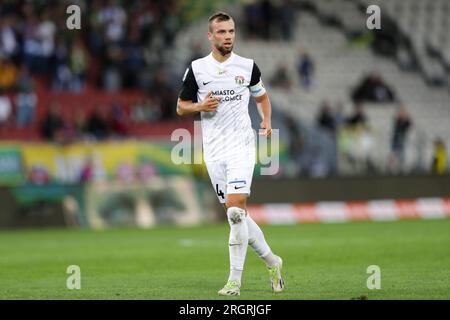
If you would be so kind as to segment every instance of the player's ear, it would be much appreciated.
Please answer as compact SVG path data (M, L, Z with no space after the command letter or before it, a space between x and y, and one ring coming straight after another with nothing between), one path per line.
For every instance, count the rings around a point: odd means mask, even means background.
M212 34L209 30L208 32L207 36L208 34L208 39L211 40L212 40Z

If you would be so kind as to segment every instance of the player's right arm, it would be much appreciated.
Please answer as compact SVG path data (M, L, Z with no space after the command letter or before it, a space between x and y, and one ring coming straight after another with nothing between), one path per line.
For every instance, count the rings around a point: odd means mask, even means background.
M179 95L177 103L177 114L181 116L185 116L197 113L203 111L208 112L216 110L218 106L218 99L213 96L211 91L202 101L198 102L197 97L198 87L192 67L192 63L187 69L183 77L183 82L182 89Z
M203 111L206 112L214 111L218 108L219 103L218 99L213 96L210 91L203 101L199 102L194 102L191 100L183 100L180 98L178 98L177 105L177 114L180 116L184 116L191 115L195 113Z

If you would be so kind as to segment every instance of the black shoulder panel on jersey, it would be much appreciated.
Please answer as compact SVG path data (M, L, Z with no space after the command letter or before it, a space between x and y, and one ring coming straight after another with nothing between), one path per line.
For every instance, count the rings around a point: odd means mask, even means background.
M197 102L197 95L198 87L192 68L192 63L187 70L183 79L183 83L182 88L178 97L182 100Z
M250 86L253 86L259 83L261 77L261 73L259 68L255 62L254 62L252 70L251 80L250 82Z

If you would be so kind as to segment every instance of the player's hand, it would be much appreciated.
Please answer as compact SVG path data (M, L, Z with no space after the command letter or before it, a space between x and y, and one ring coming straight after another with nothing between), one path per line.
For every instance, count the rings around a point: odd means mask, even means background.
M220 99L217 98L212 95L212 91L210 91L205 98L200 104L200 111L208 112L215 111L217 108L219 104Z
M271 124L270 120L263 120L260 125L262 129L264 129L262 133L259 134L267 137L271 137L272 131Z

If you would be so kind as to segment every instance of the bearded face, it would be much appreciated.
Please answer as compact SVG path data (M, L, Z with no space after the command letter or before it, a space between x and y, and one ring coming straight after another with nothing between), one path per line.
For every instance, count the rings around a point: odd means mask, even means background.
M233 49L235 38L234 20L230 20L217 22L218 21L212 21L210 28L210 32L208 32L208 37L213 45L221 54L223 56L227 55L231 53Z

